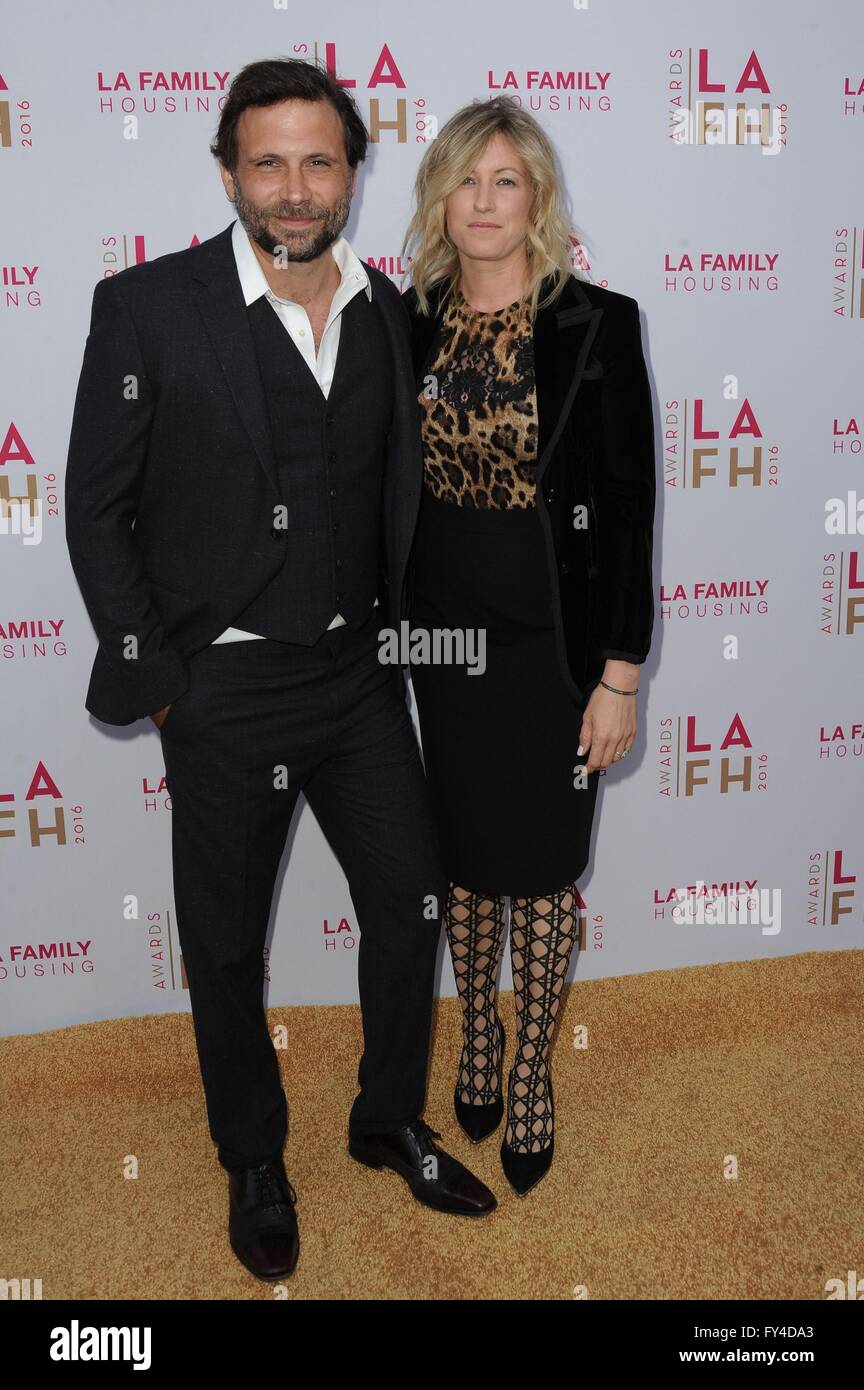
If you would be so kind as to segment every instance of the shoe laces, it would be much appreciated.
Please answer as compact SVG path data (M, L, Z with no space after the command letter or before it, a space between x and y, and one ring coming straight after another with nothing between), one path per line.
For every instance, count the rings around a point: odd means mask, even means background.
M433 1129L422 1119L417 1119L410 1127L411 1131L418 1139L428 1141L434 1150L434 1139L439 1139L443 1136Z
M271 1164L265 1164L254 1169L258 1201L269 1209L285 1209L289 1204L294 1205L297 1200L296 1193L287 1177L283 1177ZM285 1191L287 1187L288 1201L286 1202Z

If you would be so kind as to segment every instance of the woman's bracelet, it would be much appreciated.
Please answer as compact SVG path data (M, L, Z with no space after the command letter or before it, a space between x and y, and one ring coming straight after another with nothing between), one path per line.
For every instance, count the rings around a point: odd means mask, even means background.
M623 691L611 686L601 679L599 683L606 689L613 693L625 695L631 695L635 696L638 692L638 687L632 691Z

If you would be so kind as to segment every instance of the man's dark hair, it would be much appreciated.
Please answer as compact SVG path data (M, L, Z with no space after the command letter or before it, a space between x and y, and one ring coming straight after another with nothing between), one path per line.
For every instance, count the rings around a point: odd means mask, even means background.
M341 119L348 165L353 169L365 159L369 134L353 98L324 67L304 60L290 59L274 59L254 62L241 69L231 82L227 99L221 113L215 141L210 147L211 152L232 174L236 168L237 154L236 126L240 116L247 107L266 106L293 99L331 102Z

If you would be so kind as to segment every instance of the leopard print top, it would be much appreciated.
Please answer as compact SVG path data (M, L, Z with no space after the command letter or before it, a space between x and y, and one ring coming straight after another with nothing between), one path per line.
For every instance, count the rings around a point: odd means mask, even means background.
M461 506L488 509L530 508L534 506L538 432L532 327L526 301L516 301L500 311L478 312L456 289L443 315L441 348L425 373L426 380L419 396L422 415L425 487L437 498Z

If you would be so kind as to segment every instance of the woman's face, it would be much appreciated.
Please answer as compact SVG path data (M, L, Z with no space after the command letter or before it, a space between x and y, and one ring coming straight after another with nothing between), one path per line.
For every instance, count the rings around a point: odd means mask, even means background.
M491 137L473 170L445 200L447 234L462 257L484 261L502 261L521 250L527 234L533 190L527 171L511 140L499 133Z

